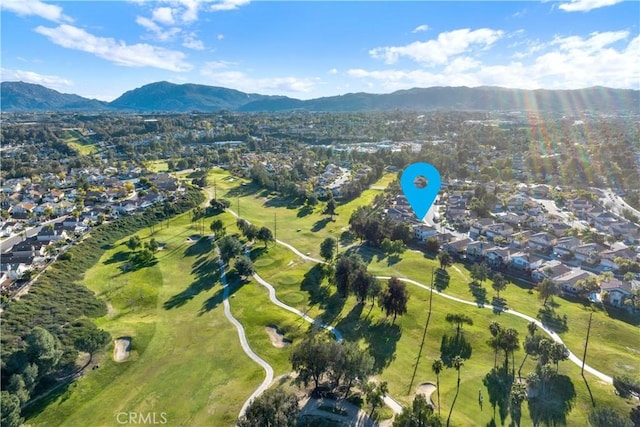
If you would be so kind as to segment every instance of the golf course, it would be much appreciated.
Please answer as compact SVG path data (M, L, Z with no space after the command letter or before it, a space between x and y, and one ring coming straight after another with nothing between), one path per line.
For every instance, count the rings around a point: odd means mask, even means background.
M226 293L231 315L241 324L250 349L272 367L275 378L291 372L291 348L307 334L312 324L302 316L275 304L260 279L275 288L275 297L285 305L336 329L346 341L356 342L374 356L375 379L388 382L390 398L403 405L410 405L421 383L437 383L431 368L434 360L440 358L442 337L456 335L456 326L444 320L448 313L464 313L473 320L461 330L472 352L459 371L446 367L438 377L441 415L445 420L454 402L450 425L510 424L512 418L500 402L492 401L486 380L495 363L494 350L486 343L491 337L488 325L493 321L517 330L523 342L529 321L513 314L447 299L441 293L474 303L470 272L462 263L448 267L448 283L440 292L427 289L439 262L415 250L407 250L395 260L376 250L362 246L349 234L349 216L359 206L369 205L396 176L388 173L354 200L339 204L333 217L323 214L324 203L301 207L217 168L208 175L207 198L226 199L231 203L229 210L204 219L204 234L189 212L137 233L143 243L153 238L161 245L154 263L138 269L126 268L133 252L126 244L128 237L114 244L86 274L81 282L107 303L109 313L97 320L98 326L126 344L111 343L103 353L95 356L97 368L85 371L82 377L40 399L28 408L26 423L31 426L115 426L120 413L163 413L171 426L233 426L244 404L265 378L265 370L246 355L240 344L238 331L223 311ZM639 327L611 317L605 310L555 297L552 310L566 318L568 327L556 333L574 355L582 359L588 323L592 317L586 364L608 376L621 375L640 376ZM407 283L410 296L406 314L393 321L369 301L359 305L355 297L341 298L329 280L328 268L320 262L320 243L328 237L338 240L338 253L357 252L373 274L411 279L426 286ZM558 365L557 410L560 424L588 425L587 416L594 406L607 406L628 414L633 402L619 397L610 383L582 369L569 359ZM239 234L236 215L272 230L278 242L249 244L257 277L241 278L232 267L226 267L227 290L225 294L215 243L208 237L211 220L222 219L227 234ZM509 309L536 318L542 306L536 291L511 283L501 294ZM520 426L534 425L539 409L523 403ZM522 365L522 377L535 369L536 361L530 357ZM525 357L521 344L514 357L518 367ZM381 418L389 418L393 412L389 407L380 411ZM493 296L489 280L481 284Z

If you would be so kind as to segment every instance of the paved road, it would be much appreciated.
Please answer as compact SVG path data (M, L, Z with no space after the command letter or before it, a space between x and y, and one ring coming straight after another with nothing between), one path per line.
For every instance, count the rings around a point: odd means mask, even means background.
M12 236L5 239L0 242L0 253L4 253L11 248L16 244L23 240L22 233L21 231L20 233ZM27 237L31 237L37 235L42 228L47 225L56 223L64 221L69 216L63 216L52 220L46 221L42 223L36 227L28 228L25 232Z
M232 315L228 298L229 296L229 288L227 280L223 261L219 258L219 264L222 284L224 289L223 296L224 313L228 320L236 327L240 341L241 346L243 350L248 356L262 367L265 371L265 378L262 383L245 402L240 410L239 417L243 416L247 408L252 401L265 390L266 390L273 380L274 376L273 368L264 360L257 355L250 347L246 338L245 332L241 323Z

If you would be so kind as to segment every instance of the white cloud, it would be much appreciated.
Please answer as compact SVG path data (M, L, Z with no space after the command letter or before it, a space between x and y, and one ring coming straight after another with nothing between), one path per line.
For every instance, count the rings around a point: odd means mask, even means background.
M430 27L426 24L423 24L418 26L411 32L414 33L423 32L428 30L429 28Z
M629 40L630 34L624 30L611 32L594 33L584 37L573 36L565 37L557 37L546 43L535 42L526 56L528 62L518 60L501 63L483 63L474 58L466 56L456 57L447 64L427 70L423 69L407 70L397 69L375 70L352 69L347 72L349 76L363 80L363 85L373 81L386 90L392 90L443 85L448 86L472 86L491 85L515 88L534 89L538 88L557 89L575 89L600 85L608 87L640 89L640 63L637 59L637 55L640 50L640 36L636 35L633 39Z
M224 34L221 33L217 35L217 40L223 40L224 38Z
M204 44L201 40L197 39L196 34L192 32L192 33L187 34L184 36L182 45L187 48L195 50L204 50L205 48Z
M19 81L42 85L46 87L59 90L70 87L74 85L73 81L59 76L47 75L40 74L32 71L16 70L1 68L0 71L0 79L3 81Z
M174 25L175 21L174 22L173 11L170 7L161 7L154 10L152 14L152 19L157 22L167 25Z
M172 40L175 36L181 32L180 28L174 27L165 30L150 19L145 17L138 16L136 18L136 22L143 27L153 34L153 38L159 41L167 41Z
M604 7L610 6L614 5L623 1L624 0L571 0L567 3L563 3L558 6L560 9L566 12L587 12L594 9Z
M483 28L477 30L463 29L440 33L437 39L429 40L425 42L414 42L408 45L402 46L378 47L373 49L369 52L372 57L378 59L382 59L388 64L392 64L398 61L399 58L405 56L415 61L426 64L437 65L447 64L450 57L467 52L473 47L484 49L488 48L504 35L503 31Z
M54 43L60 46L89 53L122 66L137 67L153 67L178 72L191 70L192 66L185 61L185 54L179 51L171 50L143 43L128 45L123 41L119 41L112 38L100 37L93 35L82 29L66 24L54 28L39 26L34 31L47 37Z
M10 11L22 16L26 16L35 15L54 22L72 22L71 18L63 14L60 6L44 3L39 0L3 0L0 4L1 9Z
M237 9L241 6L248 4L251 0L221 0L211 5L210 10L215 12L218 11L224 11Z
M179 4L180 4L184 7L184 11L183 11L181 16L182 20L186 23L190 23L195 21L198 19L199 1L197 0L178 0Z
M254 78L241 71L225 70L230 66L235 64L224 61L213 61L205 64L201 71L201 75L205 77L213 84L221 86L233 88L246 92L281 95L284 94L292 94L309 93L320 83L320 79L314 77L310 78L288 77Z
M338 74L338 70L335 68L333 68L328 71L329 74L334 75Z

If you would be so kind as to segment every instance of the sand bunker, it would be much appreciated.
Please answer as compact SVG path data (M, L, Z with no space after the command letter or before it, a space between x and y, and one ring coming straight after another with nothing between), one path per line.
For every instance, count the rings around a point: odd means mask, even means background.
M131 346L131 337L120 337L115 340L114 355L113 357L115 361L119 362L127 360L130 354Z
M434 383L426 382L421 384L417 387L416 394L423 394L427 400L427 401L431 403L432 406L435 406L431 398L432 393L436 391L436 387Z
M285 347L291 344L291 340L284 338L284 333L277 328L276 326L272 325L267 325L265 329L271 341L272 345L278 348Z

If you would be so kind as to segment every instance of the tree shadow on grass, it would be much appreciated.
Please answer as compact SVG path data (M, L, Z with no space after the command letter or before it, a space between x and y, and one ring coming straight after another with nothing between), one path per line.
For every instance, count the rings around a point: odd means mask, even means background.
M201 293L212 289L214 285L220 281L219 265L216 258L207 258L203 257L198 259L193 265L192 273L196 276L196 280L189 285L186 289L179 293L174 295L163 303L164 310L168 310L179 307L185 304Z
M494 368L483 378L483 383L487 389L490 403L493 409L493 418L495 419L496 406L498 407L501 424L503 426L507 415L509 407L509 399L511 387L513 382L513 378L504 367L502 368Z
M197 316L201 316L214 309L218 307L223 302L224 298L224 290L225 290L222 286L216 293L205 301L202 306ZM226 274L229 290L229 298L231 298L244 284L249 282L242 281L238 274L234 271L233 271Z
M436 271L434 285L435 289L441 292L447 288L450 282L450 276L447 270L440 268L439 267Z
M377 320L374 324L370 317L361 318L361 315L367 304L356 304L348 314L337 323L335 327L342 332L345 339L356 342L362 339L367 342L369 351L374 359L374 371L379 372L389 365L395 357L397 343L401 336L401 330L399 325L391 323L389 319L385 320Z
M184 255L188 257L197 256L201 256L209 253L213 248L212 241L208 238L200 238L197 242L191 245L184 250Z
M476 282L472 282L469 284L469 288L475 300L479 307L483 307L487 301L487 293L486 289Z
M311 305L319 304L321 308L326 308L328 302L332 292L328 286L323 286L322 283L325 276L325 270L322 264L315 264L308 272L304 274L300 289L308 293L309 295L309 301ZM341 304L340 309L341 311L342 305Z
M575 388L570 378L565 375L557 375L550 379L545 393L540 393L535 397L528 398L528 403L531 419L535 425L566 425L566 416L572 409L576 396Z
M356 237L353 232L347 230L347 231L342 232L340 236L340 244L343 246L347 246L355 242Z
M446 367L452 367L454 358L458 356L464 359L470 359L472 352L472 347L470 342L465 337L464 332L459 334L453 335L444 334L442 338L440 347L441 353L441 359Z
M493 310L494 314L500 314L504 311L507 310L507 306L506 301L504 298L493 297L492 302Z
M106 265L123 262L128 261L130 257L131 253L130 251L120 251L115 253L111 256L111 257L103 262L104 265Z
M313 207L309 205L306 205L301 208L298 211L296 216L299 218L301 218L309 215L313 213Z
M230 189L229 190L224 197L228 199L247 196L257 194L262 188L252 183L245 185L240 185Z
M318 232L326 227L326 226L330 221L331 223L331 219L327 217L325 217L315 222L311 229L312 232Z
M61 385L50 391L45 395L22 409L22 415L27 419L35 417L41 413L61 397L62 397L58 404L61 404L69 398L71 394L70 387L75 382L71 381Z
M562 317L558 314L556 312L552 307L547 306L539 309L537 317L543 324L544 326L549 328L558 333L569 331L566 315Z
M395 255L390 255L387 259L387 264L388 266L392 266L398 263L402 258L397 254L393 254Z

